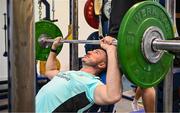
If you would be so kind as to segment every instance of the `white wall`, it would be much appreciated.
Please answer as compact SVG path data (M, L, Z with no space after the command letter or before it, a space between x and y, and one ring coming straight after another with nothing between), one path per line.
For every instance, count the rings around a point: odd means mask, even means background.
M5 80L7 80L7 57L4 57L3 55L5 51L5 31L3 30L4 26L4 17L3 13L6 13L6 0L0 0L0 81Z
M6 0L0 0L0 39L1 37L0 46L0 80L6 80L8 75L7 64L7 57L4 57L3 55L5 51L5 41L4 30L2 29L4 26L4 18L3 13L6 13ZM68 31L69 19L69 0L54 0L55 4L55 19L59 19L57 20L59 21L54 23L62 30L63 36L66 36ZM89 35L96 30L92 28L86 23L86 22L84 18L84 6L87 0L79 0L78 3L79 8L78 10L79 16L78 14L79 20L79 37L78 37L81 41L82 39L86 40ZM67 70L69 70L69 46L68 44L64 44L61 52L58 56L58 58L60 61L61 65L61 69L62 71ZM39 16L38 11L39 11L38 6L38 0L34 0L35 8L35 21L37 21L39 20ZM85 54L84 45L79 45L79 57L81 57ZM44 5L42 10L43 14L42 17L44 17ZM48 0L51 6L52 4L52 0ZM52 16L52 10L51 12L51 18ZM52 6L51 7L52 9Z

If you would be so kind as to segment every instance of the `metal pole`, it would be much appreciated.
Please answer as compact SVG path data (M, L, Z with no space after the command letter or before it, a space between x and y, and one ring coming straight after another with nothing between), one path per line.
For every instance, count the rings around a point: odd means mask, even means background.
M9 40L10 38L9 51L9 74L10 78L8 82L11 82L10 90L11 94L10 95L11 99L9 104L11 104L10 112L34 112L35 110L35 57L34 38L35 40L34 31L34 0L10 0L10 5L9 9L10 15L10 21L9 25L10 29L9 36L10 34Z
M8 53L7 52L7 31L6 33L7 29L7 21L6 23L7 19L7 14L6 13L2 14L4 15L4 29L3 27L4 31L5 45L5 51L3 55L5 57L7 57Z
M175 37L178 37L179 36L177 31L176 22L176 0L165 0L165 5L166 9L170 16L173 22L173 23L175 30Z
M70 0L70 24L72 24L72 32L73 40L78 40L78 0ZM70 70L79 70L79 66L78 51L78 44L70 44Z
M10 45L9 47L10 43L10 40L9 42L10 38L10 29L9 25L10 21L9 23L10 19L10 10L9 12L10 8L10 0L7 0L7 4L6 2L7 8L7 38L8 52L8 112L11 112L11 81L10 83L11 79L10 74L9 68L10 70L10 62L9 51Z
M60 43L64 43L77 44L87 44L100 45L100 40L61 40ZM51 38L41 37L43 38L39 38L38 43L39 41L40 45L46 47L47 46L51 46L54 41L55 40ZM111 43L114 45L117 45L117 40L115 40Z
M172 112L173 100L173 96L172 98L173 92L173 75L172 70L173 66L172 66L169 71L169 72L166 77L164 81L164 85L163 94L164 94L163 101L163 111L166 112ZM175 7L176 3L175 5L175 0L165 0L165 6L167 10L167 11L170 15L172 20L173 20L173 25L175 26L174 22L175 22L174 16L175 18L175 13L174 9L175 11Z
M173 67L173 63L172 66L169 70L169 71L166 76L164 80L163 93L163 111L166 113L172 113L173 111L172 106L173 108L173 72L172 71Z

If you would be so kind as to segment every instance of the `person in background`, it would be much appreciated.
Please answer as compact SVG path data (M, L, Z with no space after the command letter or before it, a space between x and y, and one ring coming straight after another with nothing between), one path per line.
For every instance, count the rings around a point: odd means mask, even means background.
M149 88L143 89L139 87L137 87L135 91L135 95L133 100L131 104L133 111L137 111L140 110L138 106L138 101L141 96L142 96L143 103L145 110L146 111L151 112L155 112L155 104L154 106L155 100L155 89L153 87Z

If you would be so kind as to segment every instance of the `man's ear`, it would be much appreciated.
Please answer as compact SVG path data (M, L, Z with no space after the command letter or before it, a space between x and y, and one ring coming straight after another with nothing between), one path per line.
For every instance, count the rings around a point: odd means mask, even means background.
M107 68L106 67L106 63L102 62L98 64L98 68L103 69Z

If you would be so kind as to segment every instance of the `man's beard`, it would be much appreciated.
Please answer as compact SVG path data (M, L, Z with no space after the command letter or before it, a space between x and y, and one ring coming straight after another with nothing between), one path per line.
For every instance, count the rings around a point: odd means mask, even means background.
M82 66L85 67L90 67L88 66L93 67L97 67L97 63L91 63L93 62L87 63L83 61L82 62Z

